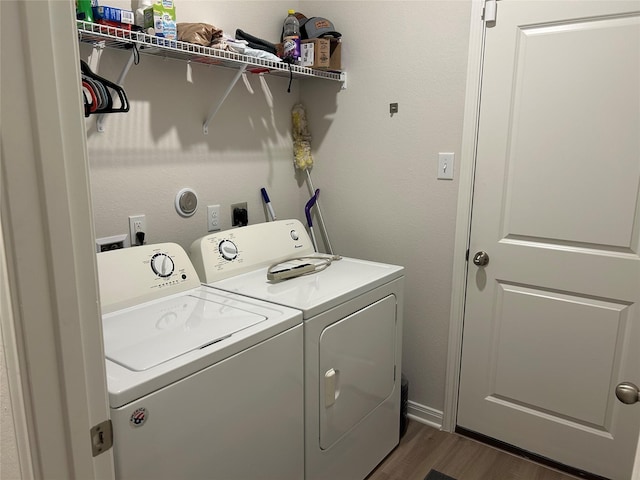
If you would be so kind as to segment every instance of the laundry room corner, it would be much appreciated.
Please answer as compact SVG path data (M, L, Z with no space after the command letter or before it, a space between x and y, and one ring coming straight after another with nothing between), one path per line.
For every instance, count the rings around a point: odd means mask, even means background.
M640 146L634 133L640 125L640 11L637 0L593 1L454 0L0 0L1 41L0 224L0 478L194 479L375 480L495 478L501 476L640 480L640 272Z
M347 84L316 79L293 81L287 94L289 79L248 74L236 83L212 120L206 136L201 123L232 80L235 72L142 55L139 64L132 66L123 84L132 100L132 109L127 115L110 115L100 134L92 121L87 122L88 146L96 237L128 234L128 215L146 215L146 242L173 241L187 248L194 239L207 233L207 205L221 205L221 230L232 228L230 205L246 201L250 225L269 220L259 188L266 187L279 218L304 218L304 206L309 197L303 174L292 164L291 109L297 102L305 105L311 136L314 184L319 188L324 222L336 253L406 266L403 372L409 379L409 413L439 427L444 406L455 221L458 186L456 164L452 180L437 179L438 153L462 151L462 131L471 2L426 1L322 2L202 2L183 0L178 5L181 20L208 22L231 34L238 28L272 41L288 8L296 8L304 14L330 18L342 35L342 67L349 75ZM128 59L128 51L96 51L82 44L80 53L106 77L117 78ZM198 195L198 210L188 219L175 212L175 196L183 188L192 188ZM406 32L419 33L414 41L406 42ZM398 113L390 113L391 103L398 105Z
M232 80L235 72L143 55L139 65L132 66L123 84L132 100L132 110L127 114L107 117L101 134L92 121L86 123L96 237L128 233L128 215L146 215L146 242L174 241L187 249L193 240L207 233L207 205L221 205L221 230L231 229L230 204L247 202L249 224L269 220L259 189L266 186L279 218L304 218L304 204L310 197L302 174L292 164L291 109L298 102L306 106L314 163L312 171L329 237L336 253L406 266L403 372L409 379L409 413L426 422L440 426L444 404L454 236L458 181L455 165L453 180L437 180L438 152L461 153L464 101L471 1L431 1L317 2L242 2L181 0L178 5L182 21L205 21L232 33L237 27L273 42L288 8L331 19L342 34L342 68L349 74L347 85L318 79L294 80L287 94L289 79L249 74L237 82L212 120L206 136L201 123ZM83 44L80 53L105 76L116 79L129 58L126 51L95 51ZM199 208L192 217L181 217L174 208L176 194L185 186L197 192ZM406 42L406 32L419 32L418 41ZM398 104L398 113L390 113L390 104Z

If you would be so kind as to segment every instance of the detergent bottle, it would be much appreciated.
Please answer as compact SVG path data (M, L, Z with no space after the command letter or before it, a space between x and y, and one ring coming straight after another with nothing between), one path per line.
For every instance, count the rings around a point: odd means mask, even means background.
M300 42L299 23L294 10L288 10L288 15L284 21L283 30L283 60L294 64L298 64L300 59Z

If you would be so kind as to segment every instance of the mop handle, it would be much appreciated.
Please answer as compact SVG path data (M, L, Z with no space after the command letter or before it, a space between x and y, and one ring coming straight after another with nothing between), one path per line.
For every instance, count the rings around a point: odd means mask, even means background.
M316 203L319 195L319 189L317 189L313 195L306 204L305 207L305 214L308 226L311 228L313 227L311 214L310 211Z
M323 218L319 201L317 201L317 208L316 208L322 231L324 235L326 249L328 254L334 254L328 234L325 223ZM307 178L307 182L310 193L313 195L315 190L311 177L309 170L307 168L306 172Z
M308 201L305 206L305 214L311 237L314 249L317 253L318 247L317 243L313 229L312 219L310 209L316 204L319 194L319 188Z

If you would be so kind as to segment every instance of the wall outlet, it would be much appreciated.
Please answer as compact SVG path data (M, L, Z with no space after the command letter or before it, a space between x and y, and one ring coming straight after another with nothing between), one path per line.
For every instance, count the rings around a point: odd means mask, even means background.
M146 238L148 234L146 226L146 219L145 215L137 215L133 216L129 216L129 227L130 233L131 245L142 245L146 243Z
M130 245L127 234L118 235L106 237L96 239L96 252L102 252L129 247Z
M209 232L221 230L220 223L220 205L209 205L207 208L207 223Z
M231 210L232 226L236 227L241 226L246 226L248 223L248 215L247 202L242 202L231 205Z

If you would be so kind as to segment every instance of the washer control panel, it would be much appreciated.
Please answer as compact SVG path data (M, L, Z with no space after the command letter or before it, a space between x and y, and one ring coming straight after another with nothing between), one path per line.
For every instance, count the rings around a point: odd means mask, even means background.
M146 245L97 253L98 273L102 312L106 313L194 288L200 286L200 280L185 250L179 245L171 243Z
M293 219L261 223L210 234L197 240L191 245L190 254L193 264L201 279L205 283L211 283L220 280L291 258L313 254L314 250L312 242L305 228L300 221Z

